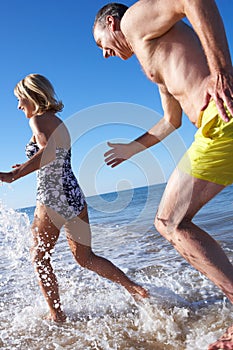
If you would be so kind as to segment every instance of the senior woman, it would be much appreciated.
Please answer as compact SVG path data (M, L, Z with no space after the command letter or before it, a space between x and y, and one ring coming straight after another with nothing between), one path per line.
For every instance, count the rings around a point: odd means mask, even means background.
M68 130L56 113L63 109L63 103L57 100L53 86L45 76L37 74L29 74L16 85L14 92L18 100L18 108L23 111L29 122L32 132L32 137L26 148L26 154L29 160L23 164L16 164L11 172L0 173L0 181L10 183L37 170L37 190L36 207L32 227L33 239L32 256L41 289L50 310L49 319L58 322L65 322L66 316L61 307L58 284L51 263L51 255L63 225L69 245L75 259L81 266L91 270L106 278L123 286L134 296L147 297L148 293L145 289L132 281L118 268L108 260L93 253L91 246L91 231L89 223L87 206L84 195L71 168L71 140Z

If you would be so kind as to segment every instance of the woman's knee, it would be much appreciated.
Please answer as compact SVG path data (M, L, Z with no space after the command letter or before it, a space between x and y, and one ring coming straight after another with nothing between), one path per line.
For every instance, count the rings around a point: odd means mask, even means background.
M43 261L43 260L50 259L50 258L52 254L59 235L59 231L49 228L41 226L40 227L37 223L33 223L32 226L33 242L32 246L30 250L32 261L34 263L39 263Z
M33 264L37 266L41 266L46 264L50 261L52 253L53 253L53 247L48 243L36 242L35 241L30 250L31 259Z
M80 266L87 269L92 270L93 262L93 260L91 256L87 256L89 257L83 257L78 261Z
M36 266L37 266L41 265L45 257L45 252L39 248L35 246L31 247L31 251L30 249L32 263Z
M91 249L92 248L82 246L81 249L79 245L79 249L76 249L72 250L75 259L81 267L89 269L92 269L94 257L95 256Z

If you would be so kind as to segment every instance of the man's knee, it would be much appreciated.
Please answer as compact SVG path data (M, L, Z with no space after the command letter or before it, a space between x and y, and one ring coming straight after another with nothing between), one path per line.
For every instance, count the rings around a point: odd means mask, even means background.
M191 218L187 217L186 216L178 220L177 218L171 217L173 218L167 217L169 218L164 219L162 215L161 216L157 214L155 218L154 224L157 231L163 236L170 241L173 240L175 234L179 231L180 231L184 230L188 228L191 222Z
M156 215L154 225L157 231L163 236L168 239L170 238L176 229L179 224L174 222L174 220L170 218L166 218L166 219L161 216L160 217L157 213Z
M161 234L163 234L163 233L167 226L167 224L166 220L162 219L159 216L158 218L158 214L156 214L154 222L154 225L157 231Z

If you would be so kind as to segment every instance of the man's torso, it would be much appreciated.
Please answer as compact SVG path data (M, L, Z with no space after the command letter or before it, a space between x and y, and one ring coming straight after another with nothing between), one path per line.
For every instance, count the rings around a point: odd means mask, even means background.
M209 72L206 60L198 38L192 29L181 20L165 34L158 38L149 40L144 40L134 34L134 42L129 41L145 73L149 79L155 83L165 85L170 94L174 96L179 102L183 110L192 122L196 124L200 109L203 104L204 95L203 94L203 87L205 83L205 78L208 76Z

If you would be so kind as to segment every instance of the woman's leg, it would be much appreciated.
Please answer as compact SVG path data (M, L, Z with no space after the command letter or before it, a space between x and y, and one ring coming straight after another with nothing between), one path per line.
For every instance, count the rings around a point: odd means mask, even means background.
M45 205L37 204L35 212L34 220L32 226L33 240L34 244L31 250L32 254L32 258L38 278L39 284L41 288L43 294L48 304L50 311L50 317L53 321L60 322L64 321L66 317L61 308L58 285L57 280L52 268L51 261L51 256L54 248L59 236L60 231L53 223L47 213Z
M134 297L139 296L144 297L148 297L148 292L142 287L132 281L118 268L112 263L108 260L102 257L95 255L92 250L91 245L91 231L88 217L87 206L84 209L78 217L65 224L65 228L67 235L68 242L75 259L81 266L86 268L95 272L101 276L106 278L121 285L127 289Z

